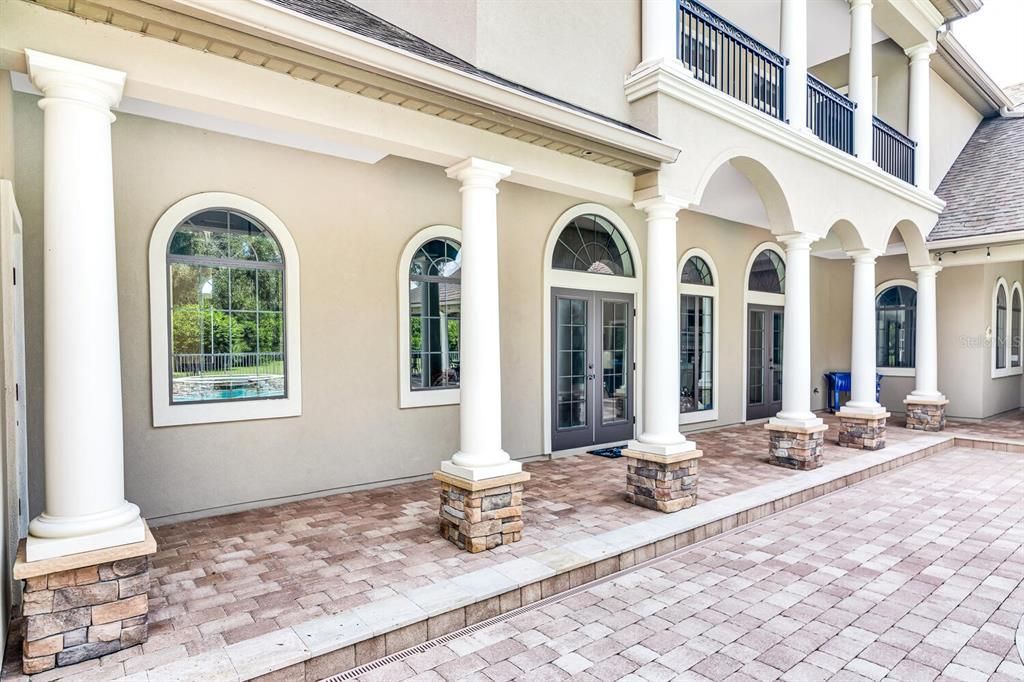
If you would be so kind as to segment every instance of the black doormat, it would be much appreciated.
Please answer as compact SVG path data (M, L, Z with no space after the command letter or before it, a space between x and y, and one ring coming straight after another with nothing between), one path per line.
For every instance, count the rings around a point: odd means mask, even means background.
M618 458L622 456L622 449L627 447L624 443L623 445L589 451L587 453L603 457L612 458Z

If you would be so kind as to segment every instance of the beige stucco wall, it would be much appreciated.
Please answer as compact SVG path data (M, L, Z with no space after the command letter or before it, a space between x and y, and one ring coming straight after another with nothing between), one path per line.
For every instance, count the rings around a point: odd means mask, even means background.
M9 72L0 70L0 178L12 179L14 175L14 137L13 94Z
M397 0L351 0L357 5L375 15L400 27L470 63L477 63L477 0L417 0L413 2L404 2Z
M936 73L932 70L930 84L930 104L931 108L930 129L930 163L929 178L932 189L936 188L968 141L982 119L982 115L965 100Z

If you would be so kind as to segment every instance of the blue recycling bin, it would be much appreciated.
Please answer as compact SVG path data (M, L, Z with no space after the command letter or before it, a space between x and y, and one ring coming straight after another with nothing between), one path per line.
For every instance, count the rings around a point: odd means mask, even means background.
M840 408L840 392L850 392L851 388L851 376L850 372L828 372L824 374L828 384L828 406L831 413L836 413ZM880 388L882 375L876 373L876 402L880 397Z

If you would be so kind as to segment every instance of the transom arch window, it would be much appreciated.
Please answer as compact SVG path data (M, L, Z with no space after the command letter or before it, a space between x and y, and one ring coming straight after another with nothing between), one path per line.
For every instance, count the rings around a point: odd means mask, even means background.
M680 308L680 423L690 423L717 419L716 387L717 373L717 327L716 310L718 283L712 259L705 251L692 249L683 256L679 282Z
M766 248L761 250L754 259L749 272L747 286L748 290L752 291L776 294L785 294L785 263L781 255L774 250Z
M399 261L398 274L399 308L399 339L400 407L407 408L459 404L460 396L461 303L462 287L461 282L462 264L461 231L455 227L444 225L433 225L420 230L408 241Z
M281 220L266 207L250 199L230 193L210 192L184 198L168 209L158 221L150 242L150 309L154 426L283 417L301 415L301 373L299 361L299 262L295 244Z
M610 220L598 214L588 213L573 217L560 232L555 245L552 258L551 267L558 270L568 270L596 274L629 277L635 277L633 258L624 236Z
M915 367L916 311L916 290L908 283L882 285L876 295L876 365L880 368L904 368L909 369Z

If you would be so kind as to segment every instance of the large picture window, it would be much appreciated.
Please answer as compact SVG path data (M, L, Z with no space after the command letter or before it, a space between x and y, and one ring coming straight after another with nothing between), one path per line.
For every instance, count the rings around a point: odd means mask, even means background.
M717 419L715 393L715 345L717 341L715 330L715 305L717 294L715 275L708 256L698 249L693 249L686 256L681 270L679 291L680 295L680 423Z
M168 249L171 385L171 403L284 397L286 393L283 275L285 264L277 239L253 218L239 212L219 209L195 213L179 225L172 234Z
M916 291L907 285L895 285L883 289L876 297L876 363L878 368L915 368Z
M410 359L409 366L411 391L451 388L459 385L459 354L461 311L461 261L460 244L453 239L435 238L423 244L412 259L409 269L409 339Z

